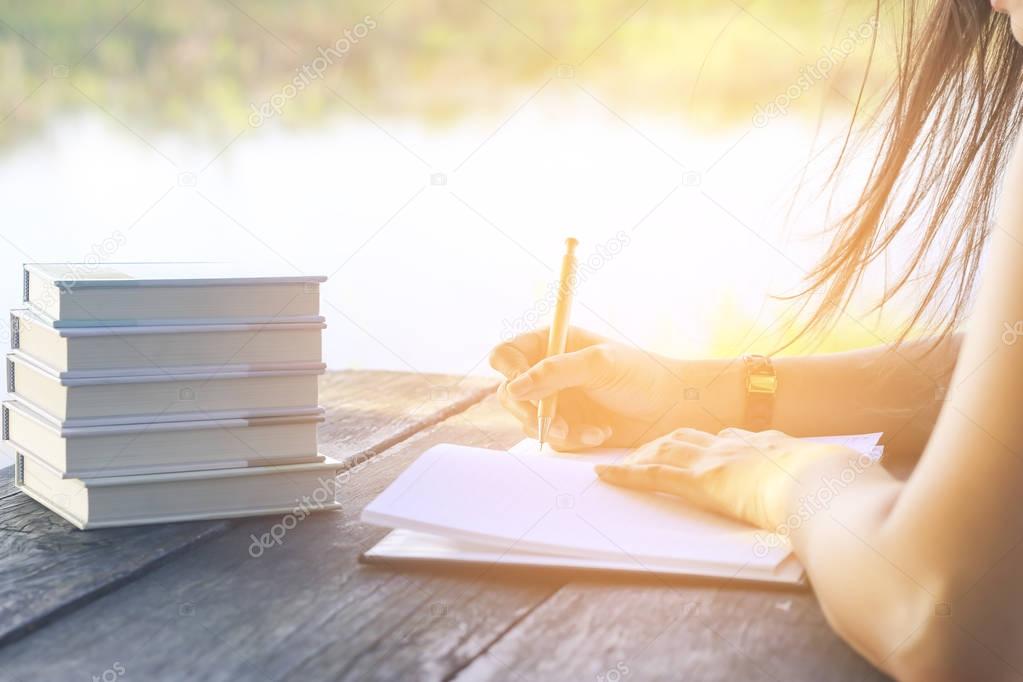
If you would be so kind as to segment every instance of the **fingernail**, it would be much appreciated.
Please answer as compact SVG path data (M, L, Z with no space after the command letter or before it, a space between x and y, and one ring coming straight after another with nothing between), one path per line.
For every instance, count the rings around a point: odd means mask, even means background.
M528 390L533 383L532 377L527 373L519 376L510 383L508 385L508 392L514 395L521 395L528 391Z
M550 437L561 440L567 437L568 433L567 427L564 423L556 422L550 426L549 433Z
M594 427L588 427L583 429L580 435L580 438L583 444L590 446L596 446L601 444L604 439L604 434L601 429Z
M610 468L606 465L597 465L593 468L598 476L601 476Z

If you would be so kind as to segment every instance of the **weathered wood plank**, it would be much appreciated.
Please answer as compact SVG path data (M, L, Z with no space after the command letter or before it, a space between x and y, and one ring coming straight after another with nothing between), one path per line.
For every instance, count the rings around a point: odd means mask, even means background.
M7 676L56 680L80 677L83 671L101 671L117 660L138 679L397 679L440 680L469 662L556 590L562 579L549 576L507 575L497 579L484 569L448 570L398 570L359 564L356 558L386 532L360 523L360 510L421 452L439 441L505 448L521 437L511 420L491 399L413 437L351 471L343 486L344 510L307 517L285 533L281 543L250 554L254 537L267 532L276 519L253 519L56 622L0 652Z
M2 472L1 488L17 493L0 498L0 643L11 641L44 622L138 576L150 566L227 529L227 523L222 521L153 526L144 532L134 529L109 529L84 533L75 529L68 523L13 487L12 467Z
M497 381L487 378L380 371L349 371L325 374L320 383L320 404L326 408L326 421L318 432L321 453L354 465L404 440L412 435L457 413L482 400L496 389Z
M254 519L194 549L1 651L5 674L16 679L74 679L84 671L98 673L116 663L143 679L199 678L216 680L253 679L588 679L876 679L881 677L829 630L811 593L667 582L649 577L627 580L589 577L563 586L566 577L470 568L457 570L395 569L357 564L357 557L384 534L357 521L361 509L422 451L441 441L504 448L520 438L515 427L490 398L353 468L344 484L345 509L302 519L275 545L260 549L253 541L283 519Z
M10 642L51 619L138 577L174 554L224 532L238 522L211 521L81 532L14 488L9 468L0 477L0 643ZM320 435L324 453L354 463L482 399L496 385L489 379L472 378L461 381L455 377L384 372L341 372L328 374L322 379L322 401L330 407Z
M669 585L655 581L645 586L616 586L591 582L571 583L531 613L519 625L454 678L458 682L513 679L648 680L754 681L821 680L864 682L887 679L838 638L829 628L812 593L777 591L737 586L715 588Z

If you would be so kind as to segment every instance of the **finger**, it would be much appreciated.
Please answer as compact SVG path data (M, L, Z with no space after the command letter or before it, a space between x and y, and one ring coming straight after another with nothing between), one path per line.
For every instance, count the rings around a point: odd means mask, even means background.
M496 346L491 353L489 361L492 367L510 379L525 371L544 357L546 351L547 337L549 333L548 328L541 328L518 336L509 341Z
M717 437L710 433L687 427L682 427L671 432L671 437L674 441L689 443L701 446L707 446L713 444Z
M548 435L553 443L564 442L569 438L569 428L567 422L561 417L555 417L552 422L548 432Z
M630 465L661 464L680 467L688 467L697 462L704 454L704 446L695 445L691 443L677 441L671 438L662 438L637 449L625 458L625 463Z
M596 448L605 444L614 432L610 426L602 426L583 424L568 426L560 417L556 417L548 433L548 441L555 450L563 452L571 452Z
M612 433L612 428L582 424L572 428L563 417L557 416L552 423L544 441L556 450L570 452L596 447L605 443ZM498 399L508 412L519 421L525 433L533 438L537 438L537 408L533 403L526 401L517 401L509 395L506 388L508 382L504 382L498 389Z
M614 433L612 427L608 426L595 426L585 425L580 428L580 439L585 446L592 447L599 447L604 446Z
M608 464L610 465L596 465L595 470L599 478L609 483L632 489L668 493L684 497L689 497L697 486L694 479L686 470L676 467L656 464L640 465L628 465Z
M729 427L721 430L717 435L721 437L732 438L737 438L746 441L748 441L750 437L754 435L754 432L734 427Z
M580 351L558 355L541 361L509 384L509 393L518 400L538 400L568 388L596 388L607 383L611 374L611 363L605 352L599 347L589 347Z
M587 448L595 448L605 444L613 432L611 426L599 426L592 424L575 424L571 426L561 417L554 417L554 421L550 425L550 433L555 438L576 443Z
M510 344L506 343L498 346L493 349L489 357L489 362L492 368L496 370L510 380L513 379L523 372L529 369L531 365L526 355L518 348Z
M649 492L660 492L677 496L693 506L710 512L727 515L728 511L715 501L702 486L698 477L685 469L663 465L597 465L594 469L601 480L611 484L631 489Z
M497 392L499 401L506 410L520 422L526 432L535 437L537 422L537 411L536 406L527 401L518 401L513 399L507 392L507 382L503 382Z

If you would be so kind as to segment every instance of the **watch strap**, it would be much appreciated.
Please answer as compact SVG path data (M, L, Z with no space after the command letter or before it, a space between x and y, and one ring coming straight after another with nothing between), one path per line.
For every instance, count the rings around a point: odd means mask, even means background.
M744 421L744 428L751 431L762 431L768 429L773 421L774 401L778 383L773 364L768 357L761 355L744 355L743 359L746 371L746 399Z

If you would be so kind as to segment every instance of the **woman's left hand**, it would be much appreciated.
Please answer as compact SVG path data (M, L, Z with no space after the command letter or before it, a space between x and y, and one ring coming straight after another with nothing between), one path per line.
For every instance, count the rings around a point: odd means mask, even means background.
M693 429L682 428L642 446L629 455L622 464L596 466L600 479L610 483L636 489L677 495L704 509L735 518L771 531L784 524L792 498L800 488L799 477L806 469L827 457L855 458L857 453L849 448L798 439L777 431L752 432L731 428L714 435Z

